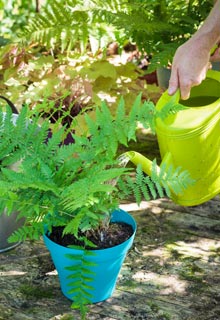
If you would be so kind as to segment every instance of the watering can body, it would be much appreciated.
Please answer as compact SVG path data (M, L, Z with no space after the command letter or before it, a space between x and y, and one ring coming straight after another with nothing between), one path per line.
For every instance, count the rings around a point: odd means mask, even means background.
M177 93L175 97L169 96L167 92L163 94L155 107L159 112L172 99L176 99L176 103L180 103L186 107L175 114L170 115L164 119L160 118L156 119L156 131L160 152L162 159L175 167L180 166L183 170L187 170L196 183L189 187L181 194L172 196L173 201L184 206L192 206L201 204L209 200L220 193L220 72L209 70L206 79L198 86L191 88L190 99L181 102Z

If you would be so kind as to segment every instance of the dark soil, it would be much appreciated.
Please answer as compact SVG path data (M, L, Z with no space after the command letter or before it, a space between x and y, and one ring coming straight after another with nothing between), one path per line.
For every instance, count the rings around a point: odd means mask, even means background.
M112 223L105 229L100 230L90 231L86 233L80 233L78 238L85 237L94 244L97 246L93 248L87 246L86 249L95 249L95 250L113 247L122 243L131 237L133 233L133 228L129 225L125 223ZM67 247L71 245L81 246L85 246L83 241L81 241L71 234L67 234L63 236L63 231L64 227L53 227L52 232L47 236L53 241L60 245Z

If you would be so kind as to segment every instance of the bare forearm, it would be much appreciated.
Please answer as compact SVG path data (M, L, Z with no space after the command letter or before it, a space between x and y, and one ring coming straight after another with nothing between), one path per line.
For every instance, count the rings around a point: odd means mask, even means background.
M207 18L202 25L198 31L192 36L191 40L201 44L203 48L209 51L210 51L213 46L220 40L220 0L217 0L213 8Z
M180 89L182 99L187 99L189 96L191 87L198 85L205 79L207 70L209 66L210 52L214 45L219 42L220 38L220 0L217 0L213 8L201 27L199 29L190 39L177 49L172 64L172 70L169 85L168 91L171 95L175 93L178 88ZM219 49L215 53L215 58L218 53Z

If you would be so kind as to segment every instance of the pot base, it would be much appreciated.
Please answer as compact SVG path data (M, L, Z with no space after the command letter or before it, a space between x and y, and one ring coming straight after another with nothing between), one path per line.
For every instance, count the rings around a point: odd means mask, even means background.
M21 244L23 242L18 242L16 243L11 245L7 247L2 249L0 247L0 253L4 253L5 252L13 249Z

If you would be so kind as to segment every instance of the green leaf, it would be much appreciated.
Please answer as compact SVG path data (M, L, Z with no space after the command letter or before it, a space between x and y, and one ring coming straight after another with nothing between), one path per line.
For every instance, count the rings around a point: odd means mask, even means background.
M109 62L105 60L100 60L98 61L93 62L89 68L81 71L81 73L82 75L84 71L85 72L89 79L93 79L94 80L100 77L109 78L111 78L116 81L117 75L114 65Z

